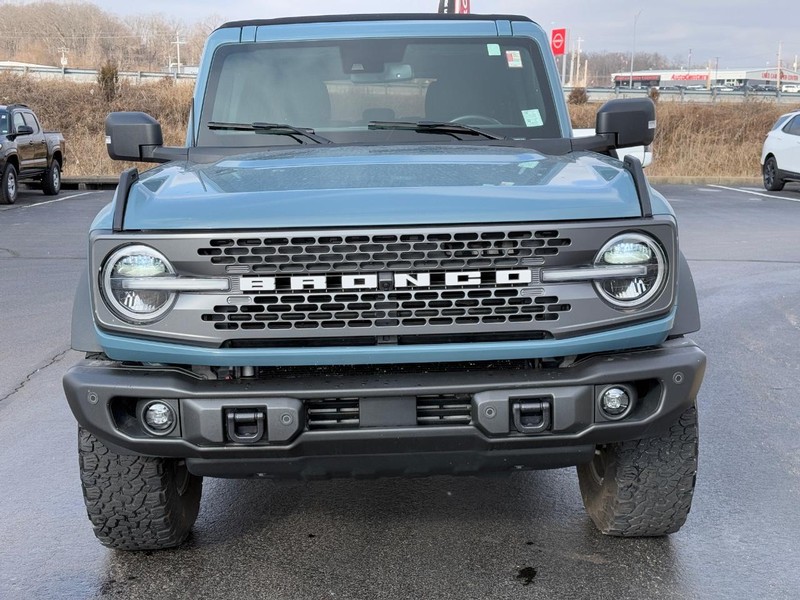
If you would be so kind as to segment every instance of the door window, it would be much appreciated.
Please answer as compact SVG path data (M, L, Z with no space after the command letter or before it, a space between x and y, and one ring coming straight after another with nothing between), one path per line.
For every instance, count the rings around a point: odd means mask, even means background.
M19 130L19 127L27 125L23 117L22 113L17 112L13 114L13 121L15 130Z
M800 114L794 117L784 129L784 132L791 135L800 136Z

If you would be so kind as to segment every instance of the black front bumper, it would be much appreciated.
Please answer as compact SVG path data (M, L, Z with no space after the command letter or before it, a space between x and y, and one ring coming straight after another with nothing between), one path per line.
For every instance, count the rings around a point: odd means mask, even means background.
M80 424L120 453L185 458L192 473L221 477L300 477L416 475L562 467L590 461L596 445L660 435L695 401L705 370L705 354L691 341L679 338L652 349L592 356L563 369L489 369L477 362L472 370L427 372L422 364L415 372L355 374L303 377L292 375L236 381L208 380L177 368L127 365L110 361L86 360L70 369L63 380L70 407ZM175 409L179 419L174 430L162 437L146 433L137 420L137 408L150 399L163 400ZM608 385L626 385L637 398L630 412L621 420L610 420L600 410L598 397ZM265 434L252 443L238 443L225 424L228 413L245 413L262 412ZM419 419L420 398L456 398L467 403L461 421ZM343 420L330 429L317 429L308 407L333 406L338 402L348 404L360 416L349 425ZM514 406L546 406L548 423L542 432L520 426L514 417Z

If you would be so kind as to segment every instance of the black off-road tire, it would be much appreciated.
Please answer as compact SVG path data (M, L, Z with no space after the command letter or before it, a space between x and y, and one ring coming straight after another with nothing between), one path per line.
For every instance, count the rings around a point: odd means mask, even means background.
M762 169L763 181L765 189L769 191L781 191L784 187L785 183L778 175L778 170L777 163L774 157L771 156L766 159Z
M58 160L53 159L42 178L42 190L45 195L58 195L61 189L61 166Z
M636 537L660 536L676 532L683 526L690 511L697 470L698 448L697 409L693 407L684 412L665 435L598 447L594 460L577 468L581 493L586 510L596 526L604 535Z
M79 427L79 464L85 504L97 538L106 547L123 550L154 550L176 547L186 540L199 512L203 478L188 473L183 460L121 455L109 449L91 433Z
M7 162L0 179L0 204L14 204L16 201L18 196L19 184L17 171L15 166L11 162Z

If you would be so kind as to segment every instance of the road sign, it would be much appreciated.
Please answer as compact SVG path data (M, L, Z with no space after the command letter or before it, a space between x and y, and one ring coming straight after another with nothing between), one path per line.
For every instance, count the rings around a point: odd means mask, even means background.
M470 14L470 0L454 0L456 7L456 14Z
M566 28L562 28L560 29L553 29L551 32L551 49L554 55L561 55L565 54L566 44Z

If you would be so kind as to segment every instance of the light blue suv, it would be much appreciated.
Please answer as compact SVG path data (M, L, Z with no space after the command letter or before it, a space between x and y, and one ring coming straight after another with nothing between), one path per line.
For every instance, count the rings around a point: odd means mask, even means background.
M203 477L321 478L462 474L576 466L586 509L600 530L611 535L650 536L677 532L689 513L697 464L696 398L704 372L705 354L685 336L700 327L692 276L679 249L676 219L665 199L648 185L637 158L616 159L616 149L652 143L656 111L650 99L614 100L599 109L594 136L574 138L547 38L539 25L518 16L367 15L228 22L209 37L198 78L184 147L164 147L159 123L143 113L114 113L106 121L107 145L111 158L162 163L148 172L123 171L113 202L90 227L88 269L79 284L73 320L73 347L88 355L63 378L67 398L79 424L81 473L87 511L101 543L130 551L175 546L186 538L198 512Z

